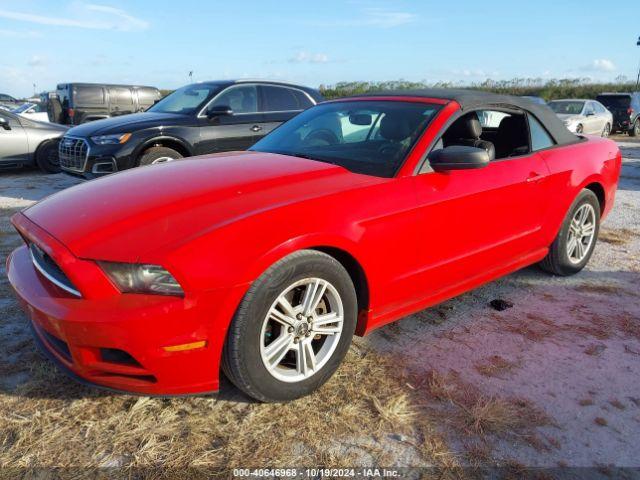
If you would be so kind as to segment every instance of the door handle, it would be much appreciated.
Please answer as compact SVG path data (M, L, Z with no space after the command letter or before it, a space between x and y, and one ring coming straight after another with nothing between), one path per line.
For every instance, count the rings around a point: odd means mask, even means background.
M526 180L528 183L537 182L543 179L544 177L545 176L536 172L531 172Z
M251 131L254 132L258 132L262 130L262 127L258 125L254 125L251 127Z

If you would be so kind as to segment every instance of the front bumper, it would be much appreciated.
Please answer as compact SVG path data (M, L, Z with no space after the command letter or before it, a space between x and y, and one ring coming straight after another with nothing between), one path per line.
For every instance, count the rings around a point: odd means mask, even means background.
M85 140L87 147L87 154L77 161L73 167L66 166L64 161L61 157L61 169L66 173L90 179L106 175L130 168L134 166L134 146L131 140L123 145L98 145L94 143L89 139L80 137L72 137L72 138Z
M155 295L127 294L74 296L53 284L34 267L27 245L18 248L7 258L7 276L21 303L28 314L38 342L63 369L85 382L115 390L155 395L173 395L207 393L218 390L221 354L227 327L235 309L231 300L241 294L240 288L216 289L185 298ZM205 346L183 351L167 351L166 347L204 342ZM33 223L34 237L26 239L42 246L42 235ZM51 245L55 238L46 240L53 249L65 249L62 245ZM20 231L25 235L23 216Z

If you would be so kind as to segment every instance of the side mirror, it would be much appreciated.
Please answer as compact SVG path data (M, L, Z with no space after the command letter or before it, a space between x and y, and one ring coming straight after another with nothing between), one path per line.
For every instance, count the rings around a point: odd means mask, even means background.
M587 118L589 116L593 116L595 113L592 111L588 111L586 114Z
M428 159L433 170L437 172L443 172L451 170L461 170L482 168L488 165L491 159L488 152L484 149L466 146L452 146L433 151L429 154Z
M0 117L0 127L1 127L6 130L11 130L11 127L7 119L3 117Z
M211 119L212 118L222 116L228 116L233 115L233 111L230 106L224 105L219 105L217 106L213 106L208 109L206 113L207 118Z

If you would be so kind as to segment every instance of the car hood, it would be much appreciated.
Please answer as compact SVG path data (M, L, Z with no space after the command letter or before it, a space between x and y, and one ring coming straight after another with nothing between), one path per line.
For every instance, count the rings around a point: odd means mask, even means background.
M564 122L578 121L579 120L585 117L581 116L583 115L567 114L557 114L558 117Z
M254 152L236 152L192 158L139 168L84 183L55 194L29 208L23 212L28 218L56 238L80 258L128 262L137 262L142 254L171 248L203 233L229 224L251 215L305 200L346 190L358 185L385 180L380 178L352 173L341 167L321 162L282 155Z
M127 133L148 128L191 123L191 118L187 116L179 114L148 112L137 113L113 117L101 120L92 121L75 127L69 130L69 135L81 137L88 137L98 135L122 133Z

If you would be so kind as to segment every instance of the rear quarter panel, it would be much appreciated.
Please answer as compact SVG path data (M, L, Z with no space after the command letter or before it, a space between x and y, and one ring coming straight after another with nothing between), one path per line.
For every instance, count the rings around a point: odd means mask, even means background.
M573 201L582 189L592 184L599 184L604 191L604 207L602 213L603 218L607 215L613 206L621 165L621 154L615 142L597 137L586 137L586 139L575 144L550 149L539 152L546 162L550 171L547 183L547 191L550 198L549 207L545 215L543 227L546 243L551 244L561 226L565 216Z

